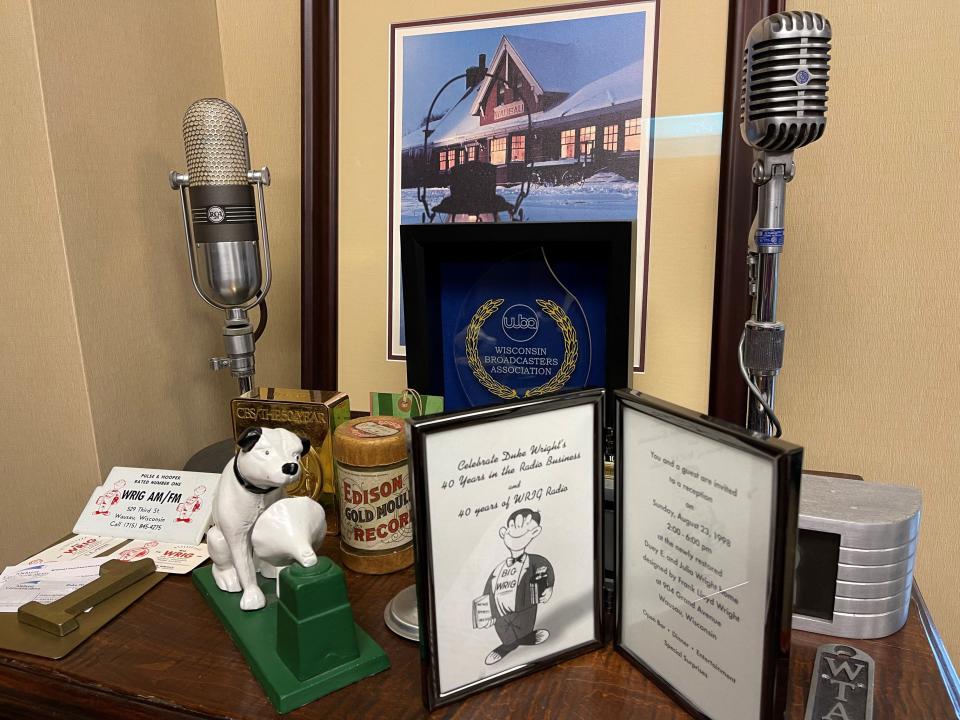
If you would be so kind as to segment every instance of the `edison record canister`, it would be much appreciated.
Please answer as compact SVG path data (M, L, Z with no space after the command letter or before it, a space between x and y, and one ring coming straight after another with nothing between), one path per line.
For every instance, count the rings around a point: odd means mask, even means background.
M340 510L340 543L344 565L355 571L370 574L385 574L406 568L413 563L413 537L407 452L403 421L395 417L375 416L355 419L338 426L334 439L334 457L337 465L338 491Z

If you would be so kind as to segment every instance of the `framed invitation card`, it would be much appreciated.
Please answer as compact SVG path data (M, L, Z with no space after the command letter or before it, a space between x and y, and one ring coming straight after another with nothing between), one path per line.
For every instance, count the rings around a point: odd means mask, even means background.
M617 497L618 534L616 647L697 718L712 720L770 720L783 717L787 684L802 448L765 439L738 427L632 391L617 391Z
M585 390L408 421L414 512L417 583L424 702L430 710L594 648L612 636L616 650L698 720L782 720L786 704L802 449L778 440L767 440L742 428L627 389L614 393L616 474L615 516L602 521L600 460L603 390ZM604 578L601 557L611 548L615 554L614 573Z
M544 223L411 225L401 227L405 289L408 384L420 392L442 396L449 411L591 387L604 387L610 392L627 384L630 365L630 277L633 225L628 222L584 222L557 224Z
M590 390L408 421L415 523L416 568L424 701L430 710L602 645L601 424L603 390Z

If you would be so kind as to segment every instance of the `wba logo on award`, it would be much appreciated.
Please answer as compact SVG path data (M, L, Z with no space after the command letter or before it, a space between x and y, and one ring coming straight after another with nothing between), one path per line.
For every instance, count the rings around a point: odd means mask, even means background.
M574 304L566 298L563 305L551 299L535 298L535 308L518 302L503 310L505 298L491 298L482 303L472 315L464 337L464 349L467 365L475 381L493 396L506 399L538 396L566 388L577 370L579 358L579 343L577 329L566 308Z
M539 321L535 312L528 305L516 304L507 309L504 313L501 323L504 333L512 340L516 342L527 342L535 336L539 328Z
M593 272L588 247L552 246L547 242L496 254L491 251L486 259L449 267L440 279L441 333L445 338L444 404L451 409L484 405L501 400L535 398L562 391L607 385L608 342L611 334L608 275L603 264L608 262L596 244ZM492 228L488 232L503 236L505 228ZM626 338L614 342L622 348L628 344Z

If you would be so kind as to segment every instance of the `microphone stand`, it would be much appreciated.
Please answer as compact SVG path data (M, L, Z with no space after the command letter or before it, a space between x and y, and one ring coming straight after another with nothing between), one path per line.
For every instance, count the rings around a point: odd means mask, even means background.
M792 152L780 154L756 151L751 180L758 186L758 208L749 244L748 261L748 276L749 292L752 299L752 315L745 325L738 350L740 369L749 389L746 427L768 437L772 435L780 437L782 431L779 420L774 412L775 382L783 363L785 326L776 319L779 268L784 239L784 207L786 183L793 179L795 168Z

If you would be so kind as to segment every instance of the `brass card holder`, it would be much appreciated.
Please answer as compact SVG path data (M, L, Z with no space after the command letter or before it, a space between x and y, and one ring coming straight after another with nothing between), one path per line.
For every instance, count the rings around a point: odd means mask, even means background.
M99 578L57 601L46 605L35 602L26 603L16 613L0 613L0 649L30 654L53 659L64 657L130 606L165 577L165 573L156 572L153 559L145 558L134 562L108 561L101 566Z
M100 566L100 577L57 601L47 604L31 601L20 607L17 613L19 622L61 637L80 629L77 617L155 572L157 567L150 557L131 562L126 562L119 560L111 560Z

